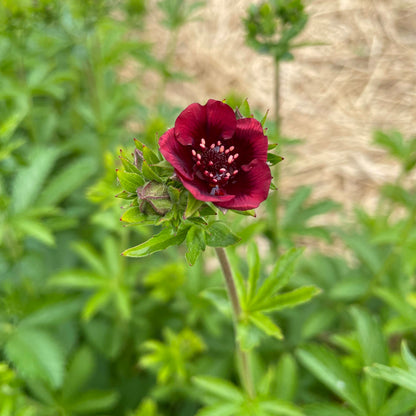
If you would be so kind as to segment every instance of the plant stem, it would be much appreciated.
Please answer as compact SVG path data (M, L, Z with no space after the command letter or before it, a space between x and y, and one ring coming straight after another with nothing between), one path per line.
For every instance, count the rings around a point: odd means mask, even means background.
M228 258L224 248L220 247L221 248L215 248L222 270L225 281L228 294L232 307L234 330L237 338L238 323L242 312L235 283ZM236 338L236 344L237 352L240 363L241 378L247 392L250 397L254 397L255 395L248 353L242 350L240 344Z

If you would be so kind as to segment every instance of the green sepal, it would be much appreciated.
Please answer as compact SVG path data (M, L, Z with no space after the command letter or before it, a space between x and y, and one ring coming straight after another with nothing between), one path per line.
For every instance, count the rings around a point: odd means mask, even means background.
M153 166L154 165L160 162L159 158L156 153L151 150L148 146L143 146L142 150L144 159L148 164Z
M229 210L239 215L247 216L256 217L256 213L254 209L252 210L241 211L239 210L231 210L233 209Z
M270 166L273 166L279 163L284 160L284 158L280 156L270 153L268 153L267 156L267 161Z
M144 160L142 166L142 172L144 177L149 180L154 181L161 183L163 182L162 178L156 172L149 164L146 160Z
M269 109L267 109L265 114L262 119L260 123L261 123L262 127L263 127L267 119L269 111Z

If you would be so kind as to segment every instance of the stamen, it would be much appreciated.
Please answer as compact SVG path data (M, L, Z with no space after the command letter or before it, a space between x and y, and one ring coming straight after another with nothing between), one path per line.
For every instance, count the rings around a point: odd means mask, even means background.
M235 175L239 172L238 171L237 169L233 171L233 175Z
M196 163L196 165L200 166L201 164L202 163L198 160Z
M193 148L192 150L192 154L195 158L196 154L196 152Z
M211 143L210 149L214 149L215 145L215 143L213 143L212 145Z
M234 156L234 160L238 158L239 156L239 155L237 152Z
M226 169L224 168L220 168L219 171L221 173L225 173L226 171Z
M214 162L213 164L213 161L210 160L208 163L209 166L213 166Z
M214 175L213 174L213 173L210 173L209 175L212 179Z
M218 180L214 178L212 181L215 183L219 182L218 181Z
M231 175L228 171L225 176L226 176L228 179Z
M229 156L227 162L228 160L228 164L231 164L232 163L234 159L232 155Z
M205 169L204 174L205 176L209 176L209 172L206 170Z
M217 145L220 146L221 146L221 141L217 141Z
M202 149L206 149L206 146L202 143L201 142L200 146Z
M228 154L230 151L230 149L226 149L225 152L225 154Z
M236 148L234 146L230 146L229 151L232 151Z
M200 160L201 160L202 157L201 154L197 154L197 159Z
M224 152L224 147L222 144L219 150L220 153Z
M205 139L203 137L201 140L201 144L205 145L206 143Z

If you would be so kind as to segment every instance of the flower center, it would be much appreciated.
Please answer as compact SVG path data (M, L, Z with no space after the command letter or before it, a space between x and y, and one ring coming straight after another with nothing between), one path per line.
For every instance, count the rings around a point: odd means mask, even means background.
M231 183L235 181L235 176L240 172L236 168L236 161L239 157L239 153L234 153L235 147L233 146L226 148L220 140L207 146L205 139L202 137L198 149L192 149L192 157L195 162L194 169L198 177L208 183L210 187L210 195L224 195L225 193L223 189L226 184Z

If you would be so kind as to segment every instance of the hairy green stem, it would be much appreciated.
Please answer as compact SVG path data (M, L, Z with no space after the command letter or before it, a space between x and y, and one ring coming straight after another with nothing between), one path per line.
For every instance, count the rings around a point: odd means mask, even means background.
M215 249L221 266L225 281L228 294L232 307L233 321L236 337L237 338L238 323L242 312L235 283L228 258L224 248L220 247ZM254 386L251 373L249 357L248 353L242 350L240 344L236 338L236 344L237 352L240 363L240 367L241 379L248 394L251 398L255 396Z

